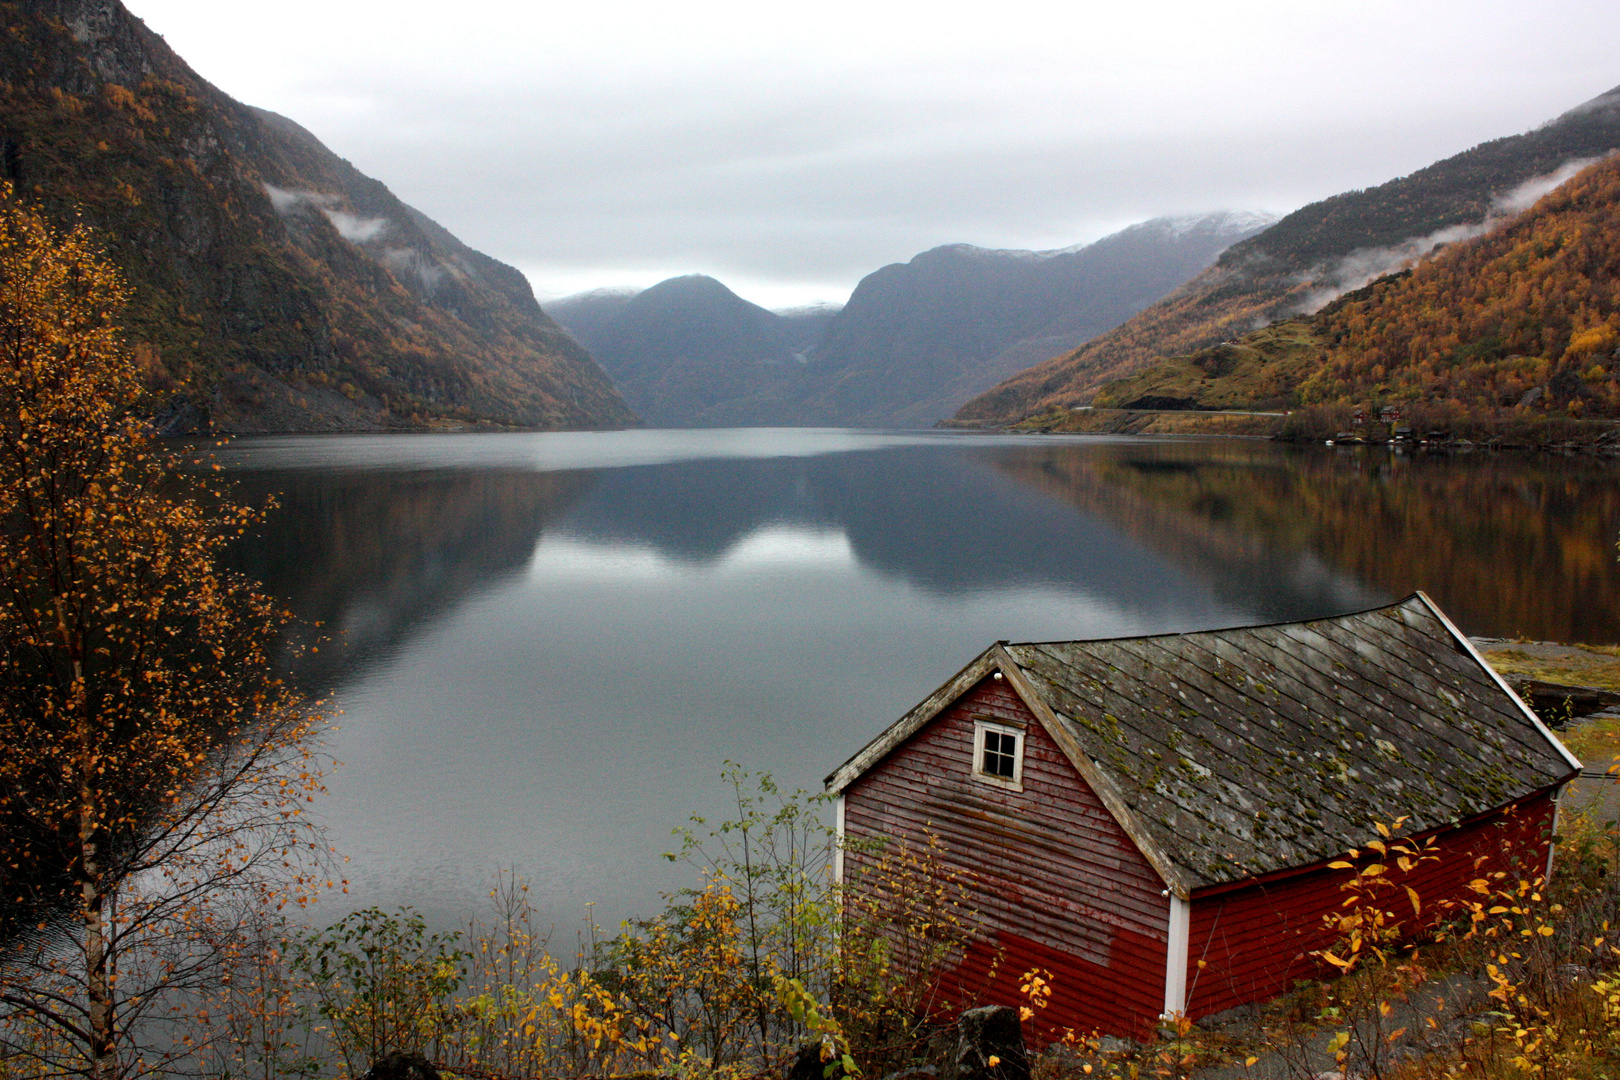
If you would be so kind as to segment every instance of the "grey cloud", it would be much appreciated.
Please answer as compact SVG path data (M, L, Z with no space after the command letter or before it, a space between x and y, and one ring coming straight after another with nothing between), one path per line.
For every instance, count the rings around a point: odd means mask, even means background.
M1289 210L1307 201L1390 179L1489 138L1524 130L1614 85L1619 8L1586 0L1448 0L1436 4L1302 5L1266 0L1223 6L1187 3L919 11L905 5L842 4L809 12L726 5L537 8L484 0L454 8L364 0L328 7L318 35L305 17L266 19L250 5L204 5L201 0L131 0L133 6L226 92L297 119L339 153L474 246L510 263L572 271L652 264L782 280L853 282L863 273L945 242L998 247L1060 247L1095 238L1134 220L1220 207ZM376 247L390 243L387 229L325 205L332 224Z

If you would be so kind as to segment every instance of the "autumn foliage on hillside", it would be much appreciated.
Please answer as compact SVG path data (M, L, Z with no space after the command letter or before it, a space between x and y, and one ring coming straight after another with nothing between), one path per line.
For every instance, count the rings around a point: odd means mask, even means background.
M1324 314L1316 328L1329 347L1323 364L1299 386L1301 404L1344 402L1369 397L1451 403L1471 411L1508 408L1575 415L1620 415L1620 360L1615 356L1620 332L1620 157L1591 167L1506 226L1475 241L1455 245L1418 265L1414 272Z
M1277 428L1285 438L1331 437L1353 425L1353 417L1389 407L1414 429L1497 443L1536 444L1609 437L1609 421L1620 414L1620 156L1588 167L1519 216L1478 238L1456 242L1402 271L1341 297L1313 317L1285 320L1232 341L1169 358L1099 389L1092 403L1101 408L1196 410L1243 409L1294 410ZM1079 416L1054 411L1043 421L1060 427Z
M953 421L966 427L1044 417L1088 403L1102 386L1147 370L1168 358L1180 357L1236 339L1280 319L1314 312L1327 297L1368 280L1368 266L1392 266L1420 256L1442 237L1476 231L1511 209L1524 194L1521 185L1536 185L1581 161L1597 159L1620 148L1620 91L1610 91L1535 130L1485 143L1406 176L1366 190L1347 192L1299 209L1259 234L1231 247L1203 274L1127 322L1072 351L1014 375L963 406Z

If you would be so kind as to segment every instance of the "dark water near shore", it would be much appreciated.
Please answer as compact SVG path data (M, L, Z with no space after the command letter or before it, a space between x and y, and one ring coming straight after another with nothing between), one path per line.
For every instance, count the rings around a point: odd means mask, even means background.
M294 672L311 689L331 689L343 713L325 816L350 863L351 905L412 903L443 920L469 912L504 865L531 877L541 909L569 944L589 905L598 923L655 910L657 893L685 882L683 871L658 858L688 814L724 811L718 769L728 759L808 788L992 641L1153 633L1316 616L1372 606L1423 588L1470 634L1620 642L1620 487L1609 461L1532 455L1396 456L1370 448L1295 448L1248 442L747 430L529 435L286 437L237 440L224 458L248 500L275 493L283 506L235 557L330 638Z

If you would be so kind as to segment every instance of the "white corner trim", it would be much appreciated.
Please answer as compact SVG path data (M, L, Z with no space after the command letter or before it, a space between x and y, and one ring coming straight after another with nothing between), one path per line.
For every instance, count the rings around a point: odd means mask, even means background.
M834 799L835 819L835 844L833 856L833 872L835 884L842 885L844 881L844 860L846 836L846 820L845 797L842 793Z
M1578 771L1584 768L1582 764L1554 734L1483 656L1472 642L1424 592L1419 590L1415 593L1452 634L1468 653L1491 677L1497 684L1519 707L1538 732L1558 751L1572 768Z
M1167 950L1163 1017L1176 1017L1185 1013L1186 1007L1191 905L1189 901L1171 893L1169 900Z
M1554 860L1558 838L1563 799L1564 795L1568 788L1568 783L1558 786L1553 795L1554 812L1551 833L1548 839L1548 851L1543 881L1547 883L1551 882Z

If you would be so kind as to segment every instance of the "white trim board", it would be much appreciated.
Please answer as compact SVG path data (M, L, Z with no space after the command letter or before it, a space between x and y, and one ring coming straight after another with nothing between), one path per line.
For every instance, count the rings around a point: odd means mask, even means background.
M846 806L844 794L840 793L834 800L835 820L835 844L833 857L834 884L842 885L844 881L844 868L846 833Z
M1577 772L1583 768L1582 764L1554 734L1534 711L1501 676L1474 645L1471 639L1456 626L1423 591L1418 590L1415 594L1444 626L1463 649L1517 705L1532 726L1564 759Z
M1169 900L1166 971L1165 978L1164 1016L1168 1018L1183 1015L1186 1009L1191 905L1189 901L1171 893Z

